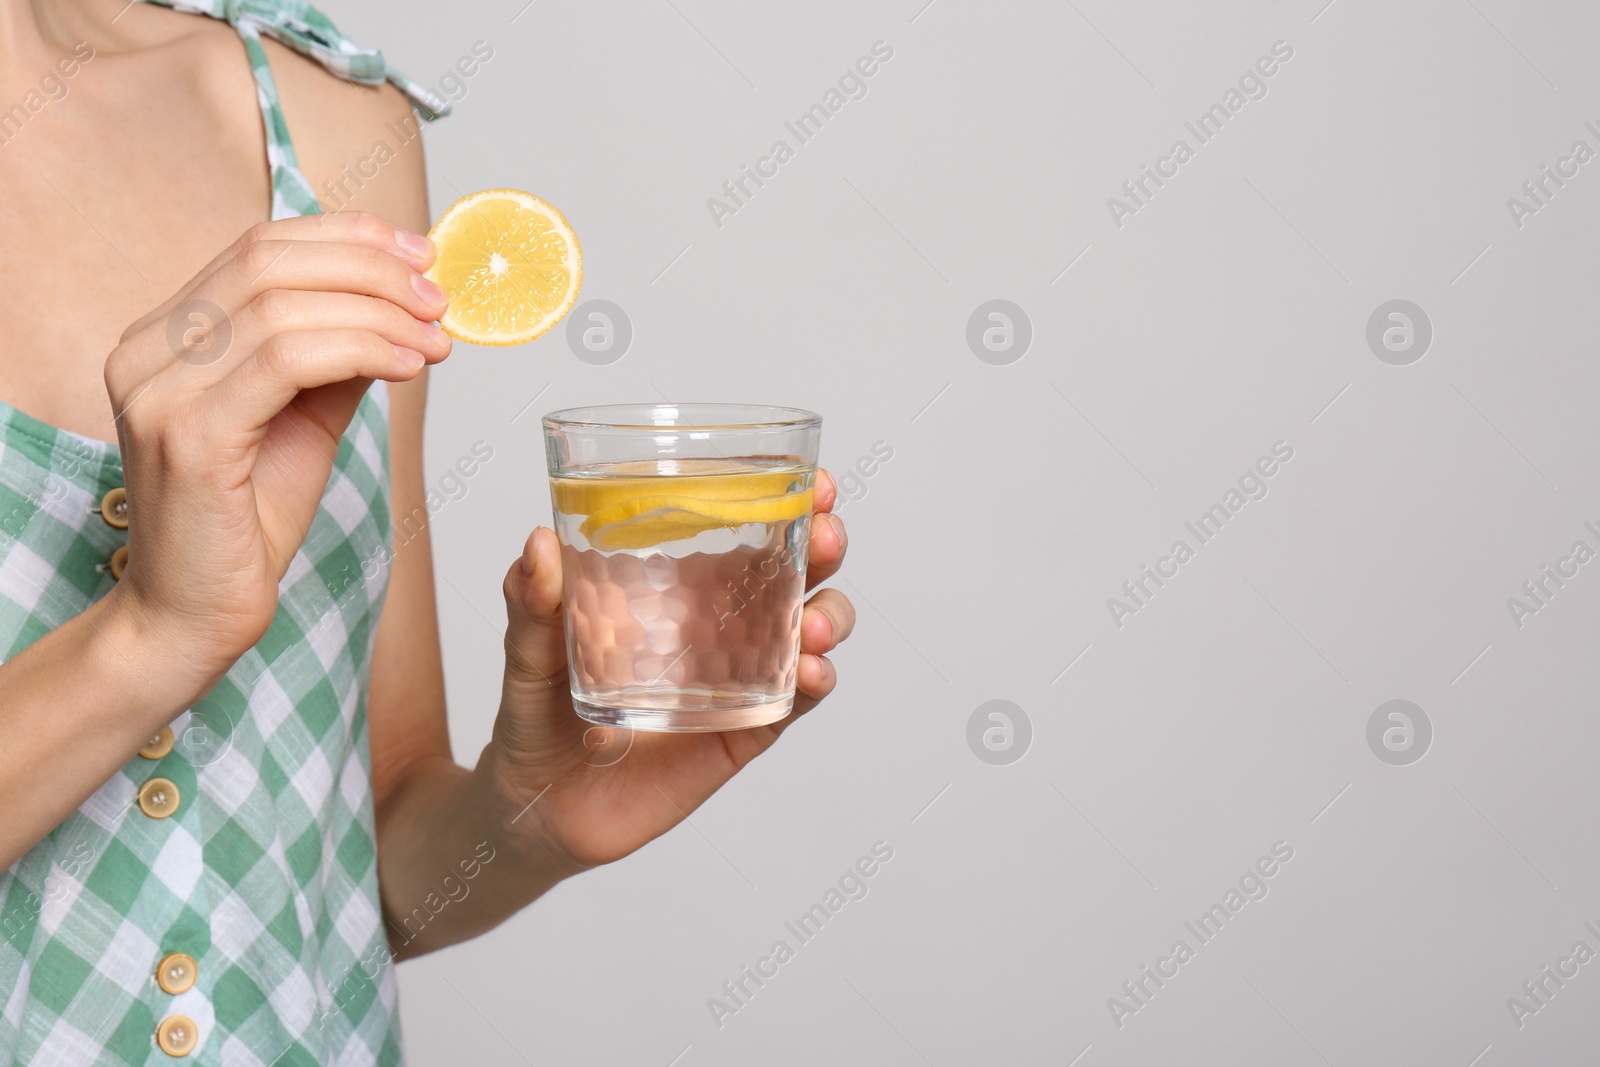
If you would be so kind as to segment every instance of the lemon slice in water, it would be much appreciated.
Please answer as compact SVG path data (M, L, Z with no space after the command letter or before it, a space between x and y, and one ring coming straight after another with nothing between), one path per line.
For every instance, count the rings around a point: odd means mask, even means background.
M786 495L801 477L795 470L769 470L732 460L702 459L671 459L670 470L663 470L663 461L633 461L608 465L605 478L560 478L552 481L555 507L569 515L590 515L615 505L642 496L690 496L700 500L751 500Z
M766 470L731 461L674 460L674 473L663 475L655 461L611 467L623 477L557 479L552 483L555 507L564 514L586 516L578 529L594 547L603 551L647 548L714 529L733 528L746 524L790 521L811 512L814 489L798 487L807 480L794 470ZM641 477L628 477L629 466L639 470Z
M579 528L598 549L643 548L691 536L710 529L733 528L750 523L770 523L797 519L811 510L813 491L808 490L764 499L728 500L709 500L688 496L644 496L625 501L591 514Z

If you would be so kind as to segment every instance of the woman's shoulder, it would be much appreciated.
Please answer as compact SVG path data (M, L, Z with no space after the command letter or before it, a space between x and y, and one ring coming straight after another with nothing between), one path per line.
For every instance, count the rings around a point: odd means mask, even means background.
M324 65L263 33L261 38L284 121L300 167L325 210L372 210L406 226L427 220L395 217L420 204L425 215L425 182L420 133L421 120L407 95L387 81L375 85L354 81L328 70ZM156 4L135 3L116 24L115 52L144 52L164 66L169 76L183 80L196 105L214 111L220 120L258 114L257 89L238 29L222 19L176 11ZM260 144L265 133L257 119L239 133ZM383 42L360 41L363 47L381 47Z
M97 52L137 62L145 73L161 72L162 79L200 105L226 117L241 113L238 105L254 97L255 89L237 30L223 20L183 13L151 3L132 3L107 24L99 26L93 45Z
M426 226L426 190L420 119L409 98L391 83L369 85L340 78L315 61L269 39L265 45L278 90L280 106L302 170L324 210L371 210L407 227Z

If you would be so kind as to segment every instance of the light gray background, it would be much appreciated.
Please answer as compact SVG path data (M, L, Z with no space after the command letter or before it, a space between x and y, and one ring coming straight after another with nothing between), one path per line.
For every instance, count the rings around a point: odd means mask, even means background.
M1519 630L1505 602L1600 521L1593 296L1600 162L1590 164L1519 230L1505 201L1600 122L1593 7L1494 0L975 3L965 0L737 4L720 0L436 4L342 0L329 10L349 33L431 83L481 39L495 50L450 118L427 131L434 210L477 187L524 186L561 207L585 244L585 298L615 301L633 322L632 350L607 367L580 362L561 329L520 350L459 349L436 375L427 453L433 478L482 438L497 455L434 525L455 743L469 762L487 740L499 690L500 577L529 529L550 517L536 416L564 405L665 398L774 401L823 411L825 462L842 470L881 440L895 453L845 511L853 543L842 583L861 610L836 695L680 828L626 861L563 885L492 935L400 968L407 1041L416 1064L1170 1064L1527 1064L1577 1062L1600 1037L1600 963L1590 963L1519 1030L1505 1002L1600 922L1593 633L1600 614L1600 563L1590 564ZM705 204L879 39L895 54L855 100L719 230ZM1150 964L1278 840L1296 850L1269 887L1119 1030L1106 1001ZM706 1004L879 839L895 859L720 1030ZM1295 58L1135 216L1115 226L1105 201L1159 156L1278 39ZM1106 605L1278 441L1295 458L1121 630ZM969 314L996 297L1022 306L1035 329L1031 351L1008 367L981 363L964 340ZM1436 334L1420 363L1388 366L1365 343L1368 315L1392 298L1420 304ZM994 767L967 748L968 715L992 698L1018 703L1034 729L1025 759ZM1368 716L1397 697L1424 708L1435 734L1422 761L1393 767L1367 747Z

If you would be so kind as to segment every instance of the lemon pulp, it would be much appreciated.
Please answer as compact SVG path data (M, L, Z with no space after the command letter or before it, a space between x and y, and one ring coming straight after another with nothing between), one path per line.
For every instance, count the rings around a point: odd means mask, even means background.
M428 235L437 248L437 258L426 275L449 293L450 304L439 325L452 336L470 343L501 346L525 343L547 332L573 307L582 282L582 257L578 239L561 213L542 199L517 189L498 189L476 192L460 199L443 213Z

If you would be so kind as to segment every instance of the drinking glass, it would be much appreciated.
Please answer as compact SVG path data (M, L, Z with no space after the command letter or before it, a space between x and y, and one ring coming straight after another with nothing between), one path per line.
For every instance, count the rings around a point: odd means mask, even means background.
M572 698L579 715L594 723L653 731L692 732L742 729L781 720L792 710L821 417L801 409L753 405L663 403L572 408L543 417L556 534L560 542L565 581L564 610Z

